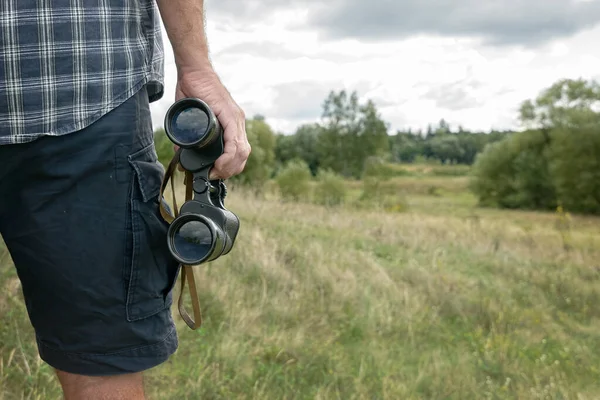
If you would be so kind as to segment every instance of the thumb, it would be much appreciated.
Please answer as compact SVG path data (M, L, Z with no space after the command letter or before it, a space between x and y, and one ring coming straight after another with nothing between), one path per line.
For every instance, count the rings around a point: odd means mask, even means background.
M213 166L209 171L209 180L213 180L220 179L220 177L217 171L216 171Z

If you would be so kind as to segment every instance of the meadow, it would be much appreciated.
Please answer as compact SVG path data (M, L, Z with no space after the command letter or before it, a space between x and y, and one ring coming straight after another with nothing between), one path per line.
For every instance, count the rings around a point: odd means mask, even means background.
M259 196L240 187L231 188L225 205L241 217L241 231L231 254L196 270L205 324L198 332L188 329L173 308L179 327L180 349L168 362L146 374L147 399L571 399L600 399L600 218L570 214L560 209L555 212L528 212L480 208L468 190L468 167L415 165L398 167L397 175L384 182L387 201L358 206L355 200L361 195L363 181L346 182L350 197L346 204L330 208L307 201L282 201L274 188ZM51 369L39 359L18 283L9 255L0 243L0 400L33 399L60 399L60 391Z

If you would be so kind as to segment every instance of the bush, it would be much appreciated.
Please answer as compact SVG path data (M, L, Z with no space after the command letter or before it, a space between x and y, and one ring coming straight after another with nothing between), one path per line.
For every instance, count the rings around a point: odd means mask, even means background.
M270 179L273 173L275 164L275 149L276 137L269 125L262 120L256 118L246 121L247 138L252 148L252 150L242 173L231 178L231 180L249 188L257 194L260 194L268 180Z
M501 141L490 144L485 149L477 158L473 168L470 189L478 196L480 204L486 206L498 206L504 208L545 209L556 209L556 194L549 170L548 158L546 152L549 139L545 133L538 131L529 131L513 135Z
M317 177L317 182L314 193L314 199L315 203L327 206L334 206L342 204L345 200L347 194L347 190L344 179L333 171L328 169L329 170L319 170Z
M510 153L510 142L507 140L488 145L484 151L477 156L473 167L470 185L471 191L478 197L480 205L487 206L498 206L503 203L503 199L515 194L515 190L512 184L513 177L515 173L511 162L514 155Z
M397 172L396 168L389 164L383 159L379 157L370 157L365 160L362 176L363 179L371 177L376 178L383 180L389 179L397 175L402 174Z
M404 212L409 209L407 201L396 185L385 182L373 177L368 177L363 180L363 190L360 196L354 204L355 207L363 209L382 209L391 212Z
M600 129L590 126L580 128L574 132L567 130L556 130L552 137L552 144L549 151L550 167L553 183L556 189L558 201L568 210L576 212L600 214Z
M275 178L281 195L284 200L291 200L295 201L304 200L308 198L310 194L310 188L311 172L306 162L299 159L294 159L287 162Z
M256 194L262 191L271 174L271 167L268 163L264 162L266 150L258 146L253 146L252 151L247 161L243 172L242 173L231 178L231 180L244 186Z
M473 168L471 189L478 197L481 205L497 207L547 210L554 209L559 205L572 212L600 214L600 133L598 128L589 124L576 129L556 128L546 133L539 131L530 131L516 134L505 140L488 145L478 157Z
M541 93L534 101L528 99L522 103L519 110L521 123L539 129L516 133L498 143L489 146L478 156L474 167L471 188L479 198L481 204L512 208L523 208L549 210L559 206L573 212L600 214L600 111L600 85L593 81L563 79Z

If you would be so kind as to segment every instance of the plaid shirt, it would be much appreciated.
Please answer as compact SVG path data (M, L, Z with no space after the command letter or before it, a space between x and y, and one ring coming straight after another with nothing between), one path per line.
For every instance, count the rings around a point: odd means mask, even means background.
M147 83L151 102L162 97L164 56L159 15L153 0L0 0L0 145L29 142L43 135L62 135L84 128L124 101Z

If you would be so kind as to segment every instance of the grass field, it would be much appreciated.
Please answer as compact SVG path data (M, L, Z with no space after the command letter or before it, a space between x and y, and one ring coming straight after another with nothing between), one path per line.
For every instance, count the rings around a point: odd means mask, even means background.
M227 199L227 206L241 217L242 227L233 253L197 270L205 321L202 330L192 331L179 320L180 348L170 361L146 375L148 399L591 399L600 399L600 219L562 214L480 209L466 189L466 177L461 173L436 174L421 170L391 180L404 207L398 212L350 207L327 208L307 203L285 203L270 195L259 199L236 188ZM51 369L39 360L11 261L5 251L0 249L0 399L59 399L60 393ZM347 183L354 195L361 183Z

